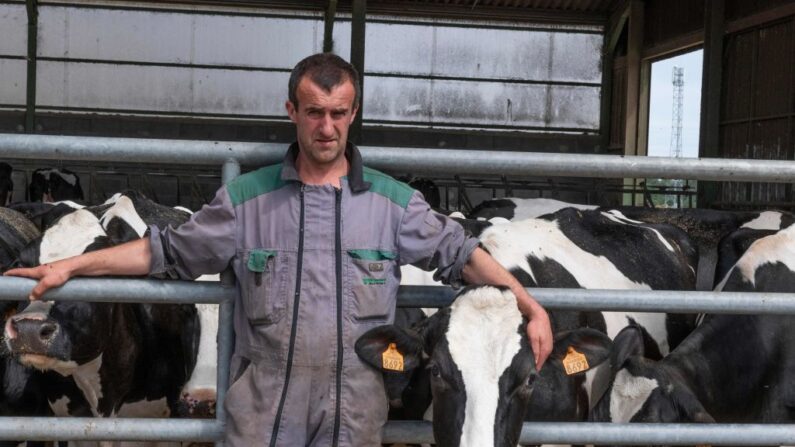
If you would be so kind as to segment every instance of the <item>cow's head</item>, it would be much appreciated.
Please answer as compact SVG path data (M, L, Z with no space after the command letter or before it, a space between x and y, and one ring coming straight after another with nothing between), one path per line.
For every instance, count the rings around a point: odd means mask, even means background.
M114 306L107 304L96 304L77 302L60 302L56 307L53 302L37 301L30 304L23 310L10 317L5 324L5 340L8 349L21 363L42 370L55 370L64 375L71 374L78 366L97 359L103 352L107 343L117 337L111 332L114 310Z
M390 402L405 396L405 388L420 374L429 373L433 400L433 424L436 443L440 446L516 446L526 410L537 376L533 354L526 337L526 321L518 310L514 295L508 290L485 286L464 290L450 307L441 310L412 329L404 330L392 325L372 329L357 340L356 351L365 362L383 371ZM608 338L595 331L576 335L571 333L561 338L561 345L570 342L586 342L578 349L594 364L599 362L597 351L606 357ZM398 351L403 358L402 371L390 370L383 357L394 350ZM562 358L559 348L553 360Z
M35 170L31 177L31 182L29 186L29 200L34 201L43 201L52 202L68 200L76 200L81 201L85 198L80 184L80 180L76 173L64 168L46 168Z
M660 423L691 422L707 423L715 421L704 408L692 390L679 375L667 368L664 363L644 356L648 335L641 326L631 325L623 329L614 340L610 359L612 376L611 382L606 391L592 411L590 417L593 421L622 423L631 422Z

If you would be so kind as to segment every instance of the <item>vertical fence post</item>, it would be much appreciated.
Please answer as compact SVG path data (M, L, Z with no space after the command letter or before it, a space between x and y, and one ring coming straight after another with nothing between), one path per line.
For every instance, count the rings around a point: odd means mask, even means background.
M217 365L217 385L216 408L216 419L225 427L226 417L224 406L224 399L229 383L229 370L234 341L233 321L234 301L226 300L219 305L219 319L217 341L218 356ZM241 174L240 164L234 159L228 159L222 166L222 182L226 184ZM221 283L226 286L234 287L235 279L232 270L228 269L221 273ZM223 447L224 440L215 442L215 447Z

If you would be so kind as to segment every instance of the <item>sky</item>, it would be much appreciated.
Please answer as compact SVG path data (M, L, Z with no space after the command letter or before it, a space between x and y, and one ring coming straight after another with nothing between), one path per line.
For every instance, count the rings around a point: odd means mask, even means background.
M650 94L648 156L670 156L670 151L673 109L673 97L672 70L674 66L684 67L684 88L682 130L682 157L698 157L698 150L703 50L698 50L671 58L658 61L652 64L652 70Z

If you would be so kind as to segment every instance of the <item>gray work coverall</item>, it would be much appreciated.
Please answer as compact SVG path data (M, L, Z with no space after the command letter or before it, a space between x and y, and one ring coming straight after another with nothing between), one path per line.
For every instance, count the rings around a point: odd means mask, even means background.
M299 148L295 142L289 149L283 163L244 174L220 189L212 202L177 229L158 230L151 226L152 275L168 275L187 279L224 270L230 262L239 282L234 320L236 343L230 371L230 387L224 403L228 412L226 440L228 446L370 446L380 444L380 432L388 411L381 373L362 363L354 351L355 340L369 329L393 321L400 275L399 264L411 263L427 270L438 268L437 277L446 283L459 284L462 268L477 245L456 222L432 211L418 192L380 172L362 166L359 150L350 143L345 152L350 164L349 176L341 178L341 188L302 184L294 165Z

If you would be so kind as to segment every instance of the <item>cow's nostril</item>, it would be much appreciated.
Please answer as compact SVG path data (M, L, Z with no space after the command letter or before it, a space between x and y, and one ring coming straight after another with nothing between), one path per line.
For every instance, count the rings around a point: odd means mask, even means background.
M57 330L57 325L50 323L45 323L41 325L39 332L40 339L45 341L50 339Z

